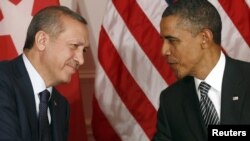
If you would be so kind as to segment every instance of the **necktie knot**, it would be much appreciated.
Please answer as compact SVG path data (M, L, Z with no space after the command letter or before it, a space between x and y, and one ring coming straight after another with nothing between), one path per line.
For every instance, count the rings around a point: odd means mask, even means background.
M46 89L45 90L39 93L40 102L45 102L46 104L49 100L50 96L50 92Z
M202 81L199 86L199 89L201 93L201 95L208 94L208 92L211 87L210 85L203 81Z

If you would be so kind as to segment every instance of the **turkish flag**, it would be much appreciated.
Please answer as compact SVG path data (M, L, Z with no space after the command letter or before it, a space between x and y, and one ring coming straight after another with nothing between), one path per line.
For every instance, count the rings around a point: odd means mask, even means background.
M55 5L59 5L59 0L36 0L32 1L22 0L0 0L0 60L7 60L12 59L22 53L22 51L26 35L26 33L29 23L31 20L33 15L43 8L47 6ZM68 84L64 84L56 87L67 99L69 101L71 110L70 115L69 132L69 136L68 141L87 141L87 137L86 133L84 116L82 100L80 86L79 74L78 72L73 75L71 82Z

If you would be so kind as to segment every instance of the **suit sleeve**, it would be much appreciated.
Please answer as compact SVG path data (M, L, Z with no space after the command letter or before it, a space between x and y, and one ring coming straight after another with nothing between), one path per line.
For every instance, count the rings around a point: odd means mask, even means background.
M17 107L14 94L13 93L13 89L12 89L9 81L8 76L0 71L0 140L9 141L21 141L20 134L20 129L18 121L18 116Z
M172 141L171 135L168 122L167 118L166 111L164 103L166 103L166 101L164 101L164 92L162 92L160 98L160 106L157 113L157 130L155 135L152 140L153 141Z

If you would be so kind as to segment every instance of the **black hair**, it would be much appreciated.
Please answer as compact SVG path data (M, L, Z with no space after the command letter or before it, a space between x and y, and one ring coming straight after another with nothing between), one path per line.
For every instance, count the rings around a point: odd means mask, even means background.
M218 12L214 6L209 2L206 0L177 0L177 1L171 4L167 7L163 13L162 18L172 15L178 16L180 19L180 24L184 24L187 23L191 29L191 32L195 35L203 29L210 29L213 34L213 39L215 43L220 45L221 43L221 36L222 24L220 16Z

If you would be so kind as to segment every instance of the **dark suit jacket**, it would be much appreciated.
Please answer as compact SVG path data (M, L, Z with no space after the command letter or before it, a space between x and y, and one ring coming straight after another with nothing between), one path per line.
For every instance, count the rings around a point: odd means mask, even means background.
M206 141L208 136L207 130L203 123L200 110L199 101L195 87L194 78L189 76L181 80L170 86L161 93L160 100L160 106L158 111L157 132L154 137L152 141ZM221 104L221 124L250 124L250 64L232 59L226 56L226 62L222 85ZM239 100L234 100L231 98L235 96L239 96Z
M0 63L0 141L38 141L38 120L35 103L33 88L22 58L22 55L11 61L3 62ZM50 100L50 104L51 118L52 134L55 141L66 141L67 139L68 126L69 114L69 106L65 98L62 96L53 88L52 96Z

